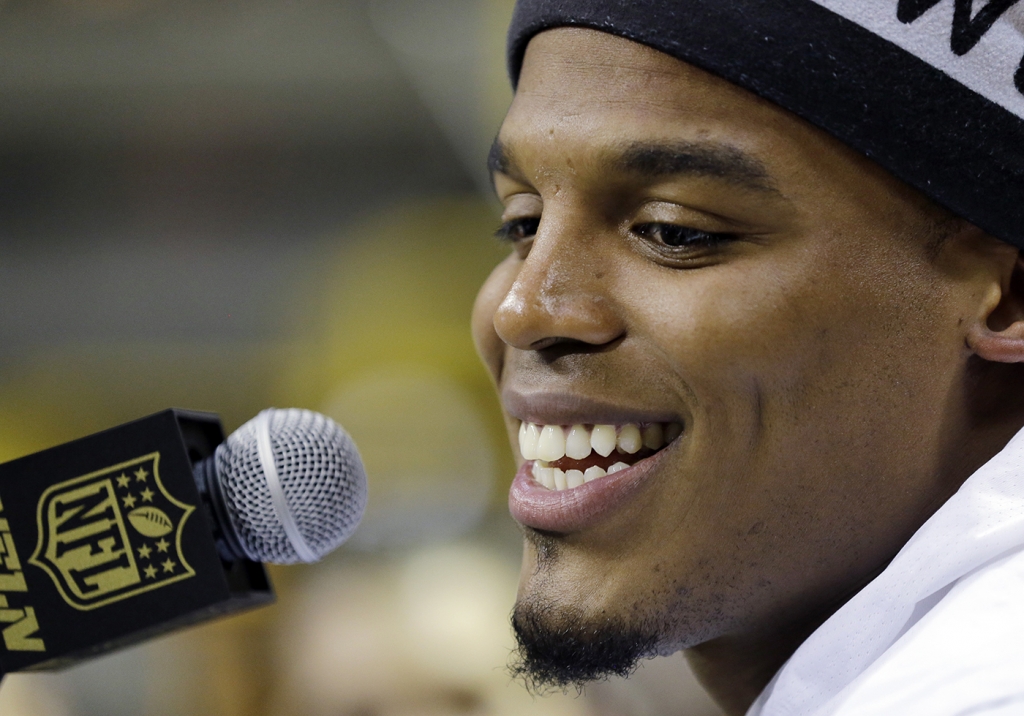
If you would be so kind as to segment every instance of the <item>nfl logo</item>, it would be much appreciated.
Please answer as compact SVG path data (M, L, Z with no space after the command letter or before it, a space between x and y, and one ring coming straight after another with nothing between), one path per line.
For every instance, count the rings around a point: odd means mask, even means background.
M159 456L157 452L51 486L40 497L37 513L39 536L36 550L29 561L49 574L64 600L75 609L89 610L117 602L191 577L195 574L181 550L181 536L185 521L195 508L177 500L166 491L159 477Z

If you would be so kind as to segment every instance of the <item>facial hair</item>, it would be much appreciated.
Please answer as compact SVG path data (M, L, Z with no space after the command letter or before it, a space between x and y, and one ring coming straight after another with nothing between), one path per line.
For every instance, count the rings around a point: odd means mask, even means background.
M512 617L512 624L518 645L509 668L514 677L523 679L529 689L537 693L571 687L581 691L585 683L613 676L625 677L633 672L641 660L657 655L658 635L651 630L610 620L588 621L576 610L563 608L557 609L538 600L523 600L516 604Z

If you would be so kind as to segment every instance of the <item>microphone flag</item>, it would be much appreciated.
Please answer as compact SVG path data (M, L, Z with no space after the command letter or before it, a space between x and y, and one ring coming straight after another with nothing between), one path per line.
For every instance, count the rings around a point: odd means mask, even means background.
M272 602L275 596L262 563L245 560L225 560L217 546L218 526L193 476L193 464L212 454L225 437L217 415L181 410L169 410L0 465L0 672L57 668L197 622Z

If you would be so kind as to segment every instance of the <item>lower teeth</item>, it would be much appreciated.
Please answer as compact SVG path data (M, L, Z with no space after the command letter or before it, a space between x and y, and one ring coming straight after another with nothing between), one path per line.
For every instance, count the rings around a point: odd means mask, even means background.
M593 466L584 471L573 469L566 471L556 468L543 465L540 461L535 461L532 468L534 480L550 490L559 491L571 489L630 467L628 463L618 462L612 465L606 470L598 466Z

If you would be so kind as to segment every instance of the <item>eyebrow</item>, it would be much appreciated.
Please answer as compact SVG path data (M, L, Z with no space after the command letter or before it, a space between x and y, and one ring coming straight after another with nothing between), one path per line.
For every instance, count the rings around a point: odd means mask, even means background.
M777 193L766 166L758 159L734 146L721 143L692 143L688 142L658 143L639 142L630 144L622 149L615 164L619 170L654 178L681 175L709 177L757 191Z
M709 177L759 192L778 193L765 164L755 157L734 146L722 143L660 142L635 142L613 150L613 166L620 171L655 178L683 175ZM496 173L515 175L514 157L509 148L496 138L492 144L488 156L487 165L492 177Z

